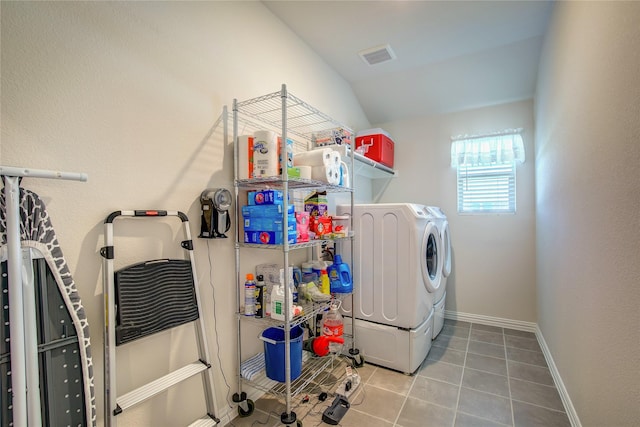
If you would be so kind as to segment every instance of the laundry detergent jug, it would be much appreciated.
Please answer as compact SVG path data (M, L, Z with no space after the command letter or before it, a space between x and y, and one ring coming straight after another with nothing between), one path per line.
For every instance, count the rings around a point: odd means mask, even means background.
M330 281L330 289L331 293L351 293L353 290L353 284L349 264L343 263L340 255L335 255L334 262L332 265L328 267L328 273Z

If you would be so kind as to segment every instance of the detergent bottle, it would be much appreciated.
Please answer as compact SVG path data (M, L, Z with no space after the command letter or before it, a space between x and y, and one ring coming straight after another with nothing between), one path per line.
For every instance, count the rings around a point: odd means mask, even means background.
M335 255L334 262L332 265L328 267L328 273L330 281L330 293L351 293L353 290L353 286L351 272L348 264L343 263L340 255Z
M331 290L330 289L330 280L328 275L327 270L323 269L321 270L320 281L320 287L319 285L320 291L324 294L330 294Z
M343 339L344 325L343 318L339 311L340 304L332 303L328 311L324 313L322 320L322 335L332 338L337 338ZM343 344L336 340L332 339L329 345L329 352L338 354L342 351Z

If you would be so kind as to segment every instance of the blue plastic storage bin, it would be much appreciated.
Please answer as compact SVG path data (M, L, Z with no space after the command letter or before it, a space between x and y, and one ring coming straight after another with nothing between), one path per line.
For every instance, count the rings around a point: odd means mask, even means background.
M275 327L271 327L264 330L259 338L264 342L264 348L266 372L267 377L273 380L285 383L285 336L284 329ZM302 344L304 331L300 326L296 326L290 330L290 363L291 373L290 378L291 382L300 376L302 369Z

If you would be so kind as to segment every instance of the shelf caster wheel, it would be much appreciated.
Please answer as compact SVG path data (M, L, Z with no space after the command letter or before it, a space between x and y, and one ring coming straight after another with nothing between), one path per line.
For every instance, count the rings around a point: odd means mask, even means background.
M293 412L287 413L286 412L281 414L281 423L286 426L290 426L294 425L297 427L301 427L302 425L302 421L298 419L297 418L296 413L292 411Z
M232 398L233 402L238 404L238 413L241 418L247 417L251 415L255 408L255 404L251 399L247 399L247 396L245 392L239 394L235 393Z
M254 402L250 399L246 399L245 403L248 409L244 410L242 406L238 406L238 413L241 418L243 418L251 416L254 411L255 407L255 406Z
M365 357L360 354L358 349L350 349L349 352L349 356L352 360L353 367L358 368L364 366L364 358Z

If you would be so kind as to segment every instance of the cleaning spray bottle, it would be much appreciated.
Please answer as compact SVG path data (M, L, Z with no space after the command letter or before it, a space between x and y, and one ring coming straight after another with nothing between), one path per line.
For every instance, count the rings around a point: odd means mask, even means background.
M245 291L244 314L246 316L255 316L255 295L256 285L253 274L249 273L246 276L246 281L244 287Z

